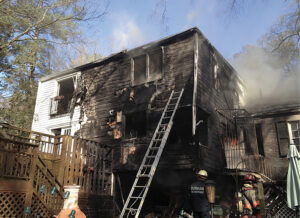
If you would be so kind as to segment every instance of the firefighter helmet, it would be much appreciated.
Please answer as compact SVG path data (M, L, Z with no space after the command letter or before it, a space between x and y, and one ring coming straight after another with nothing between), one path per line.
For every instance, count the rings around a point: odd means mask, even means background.
M197 173L198 176L201 177L206 177L204 178L208 177L207 171L205 170L199 170Z
M250 174L246 174L243 179L245 181L255 181L256 179L254 175Z

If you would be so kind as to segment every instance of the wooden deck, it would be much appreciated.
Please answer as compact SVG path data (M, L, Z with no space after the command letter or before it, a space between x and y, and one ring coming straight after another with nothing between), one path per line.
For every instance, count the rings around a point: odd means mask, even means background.
M81 193L87 195L111 195L112 157L112 149L97 142L69 136L54 136L26 130L5 124L0 124L0 217L23 217L26 207L30 207L31 211L31 216L41 215L43 217L50 217L60 211L63 201L63 186L76 184L81 186ZM55 186L56 192L52 192Z

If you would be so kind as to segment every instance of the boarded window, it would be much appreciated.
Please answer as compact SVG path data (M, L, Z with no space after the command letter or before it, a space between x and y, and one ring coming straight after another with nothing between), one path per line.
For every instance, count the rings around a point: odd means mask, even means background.
M161 50L154 52L149 54L149 76L148 80L153 81L151 80L155 80L161 78L162 72L162 54Z
M256 134L258 149L259 154L263 156L265 155L264 152L264 146L263 142L262 129L261 124L256 124L255 126L256 130Z
M279 149L279 153L280 157L285 157L287 155L289 147L289 136L288 132L287 123L284 121L280 122L277 122L276 124L277 136Z
M125 116L125 137L128 138L132 138L145 136L146 134L147 121L146 112L144 111L140 112L138 112L127 114Z
M134 61L134 84L140 84L146 82L147 78L146 73L146 55L142 55L142 56L137 57L133 59Z

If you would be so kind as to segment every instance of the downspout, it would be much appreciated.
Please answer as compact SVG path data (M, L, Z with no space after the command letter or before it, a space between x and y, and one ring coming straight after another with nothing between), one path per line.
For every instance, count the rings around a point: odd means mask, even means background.
M199 33L195 32L194 37L194 77L193 90L193 94L192 111L192 135L194 136L196 132L196 122L197 116L196 118L197 100L197 91L198 69L198 65L199 53L198 48L199 44L198 39L198 34Z

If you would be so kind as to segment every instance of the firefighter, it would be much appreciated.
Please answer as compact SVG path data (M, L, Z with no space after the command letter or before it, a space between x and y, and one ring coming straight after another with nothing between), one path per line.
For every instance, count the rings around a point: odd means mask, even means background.
M258 194L257 190L254 185L254 183L256 180L255 176L251 174L246 174L243 179L242 196L241 200L242 200L243 205L242 218L260 218L260 202L258 198Z
M201 170L197 172L197 181L191 184L190 188L191 200L192 209L194 213L194 218L208 218L211 216L209 215L210 209L210 205L208 201L206 192L205 187L205 183L207 179L208 174L205 170Z

